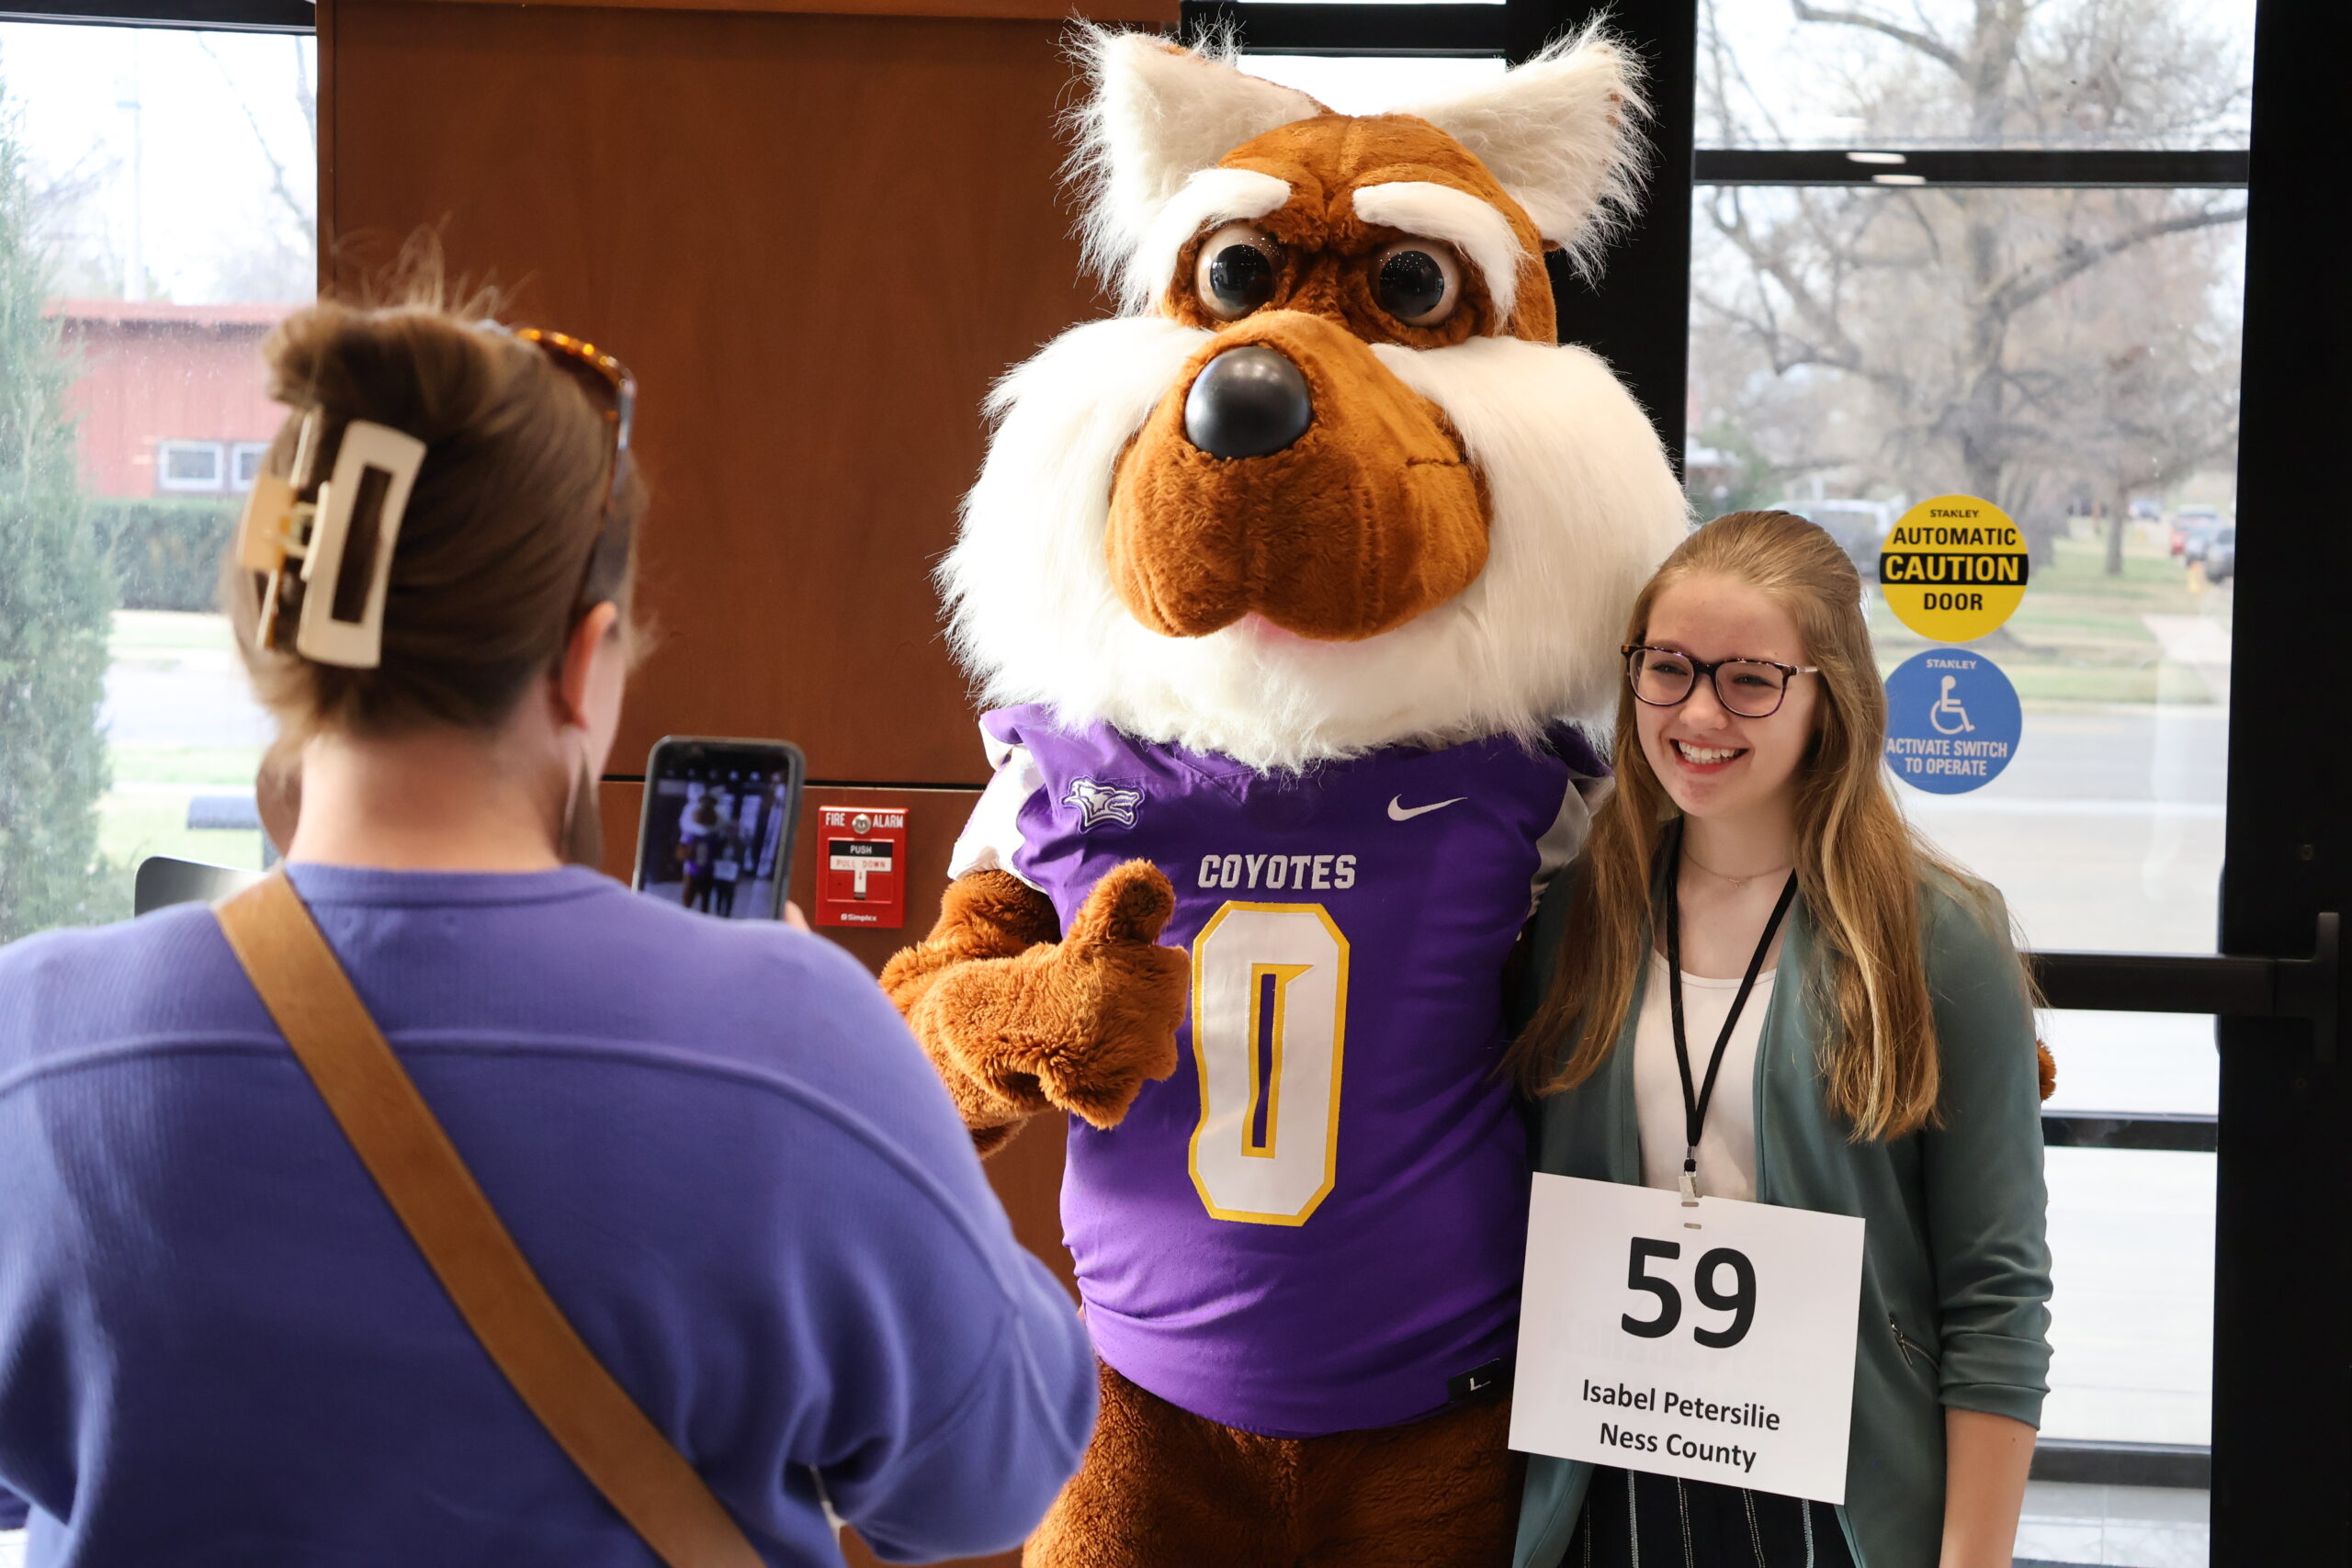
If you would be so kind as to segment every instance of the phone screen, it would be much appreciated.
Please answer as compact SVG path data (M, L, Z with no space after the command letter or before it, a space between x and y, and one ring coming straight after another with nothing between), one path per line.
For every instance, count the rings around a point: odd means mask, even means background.
M804 768L798 750L788 743L673 738L659 742L649 760L634 886L641 893L716 917L742 919L779 919L790 874L790 863Z

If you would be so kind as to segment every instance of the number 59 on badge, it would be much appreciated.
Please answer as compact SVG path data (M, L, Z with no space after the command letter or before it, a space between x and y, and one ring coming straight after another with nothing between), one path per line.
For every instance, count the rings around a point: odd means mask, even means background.
M1706 1197L1687 1207L1675 1191L1538 1174L1532 1195L1510 1444L1521 1450L1840 1504L1844 1499L1864 1224L1854 1217Z

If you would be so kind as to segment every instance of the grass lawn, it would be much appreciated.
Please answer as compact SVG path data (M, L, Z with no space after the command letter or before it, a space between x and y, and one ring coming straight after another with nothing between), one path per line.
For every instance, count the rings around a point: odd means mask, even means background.
M2120 578L2105 574L2103 540L2086 536L2055 541L2055 563L2035 568L2019 610L2003 627L1969 646L1996 661L2029 702L2211 702L2219 699L2192 671L2163 663L2159 643L2142 617L2151 615L2209 615L2228 630L2231 597L2227 588L2192 592L2185 568L2160 549L2128 545ZM1872 638L1884 671L1933 644L1909 631L1871 594L1869 610Z
M153 854L252 869L261 869L261 836L258 831L192 830L186 828L188 795L208 792L127 793L118 790L104 795L99 802L99 836L101 854L110 864L129 870Z
M186 826L190 797L206 795L249 795L261 755L260 747L117 740L108 747L112 785L99 802L99 847L106 863L126 876L145 857L158 854L257 869L261 838L256 831L190 829ZM201 683L218 682L243 684L228 621L219 615L119 610L113 619L108 649L114 662L183 671L183 678Z
M261 760L259 748L187 746L163 744L116 743L110 750L114 785L164 784L219 787L197 793L242 793L250 791Z

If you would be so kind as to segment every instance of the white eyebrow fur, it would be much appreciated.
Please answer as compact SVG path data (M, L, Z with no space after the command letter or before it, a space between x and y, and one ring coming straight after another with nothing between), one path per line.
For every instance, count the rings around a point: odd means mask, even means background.
M1495 310L1495 330L1499 333L1514 310L1520 269L1526 254L1505 215L1488 202L1456 188L1428 182L1396 182L1363 186L1353 193L1354 212L1366 221L1451 243L1482 273Z
M1207 229L1223 223L1260 219L1282 208L1292 197L1292 187L1283 180L1257 171L1235 168L1212 168L1196 171L1155 215L1122 276L1121 308L1129 314L1144 313L1171 283L1173 268L1184 246Z

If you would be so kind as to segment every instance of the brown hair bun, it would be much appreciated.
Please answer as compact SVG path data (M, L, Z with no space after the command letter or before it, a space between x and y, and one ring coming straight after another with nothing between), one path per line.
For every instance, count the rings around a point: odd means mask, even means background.
M264 344L270 395L293 410L266 455L269 471L288 476L303 416L314 408L322 416L312 477L331 472L346 424L361 419L410 434L427 445L389 570L380 667L354 670L308 661L293 650L290 622L266 649L257 636L266 579L230 565L224 596L257 697L279 723L281 747L324 729L379 735L444 724L485 730L503 721L535 677L553 669L579 616L598 602L618 602L627 622L643 487L628 473L607 512L612 440L603 412L537 348L452 310L418 303L370 310L325 300L286 318Z

